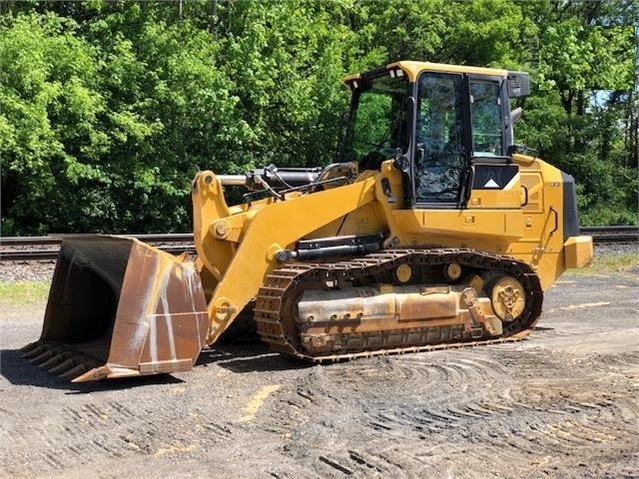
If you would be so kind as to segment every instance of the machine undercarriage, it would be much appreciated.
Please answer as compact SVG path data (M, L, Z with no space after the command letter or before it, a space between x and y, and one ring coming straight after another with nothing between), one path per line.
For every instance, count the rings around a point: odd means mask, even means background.
M537 276L529 266L515 259L471 250L442 248L421 250L391 250L344 261L313 264L292 264L273 270L259 291L254 310L254 315L260 337L275 350L303 359L319 362L382 354L387 354L522 339L530 332L541 312L543 293Z

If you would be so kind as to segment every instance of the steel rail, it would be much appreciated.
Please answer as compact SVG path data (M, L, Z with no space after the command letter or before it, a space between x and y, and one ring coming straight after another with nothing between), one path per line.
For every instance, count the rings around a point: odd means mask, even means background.
M58 235L54 236L26 237L8 237L0 238L0 261L45 261L57 259L59 252L59 246L66 236L71 237L78 235ZM128 235L172 254L180 254L184 252L194 253L193 234L189 233L179 233L177 234L142 234Z
M595 233L607 233L636 234L639 230L639 226L635 225L616 225L614 226L593 226L581 227L581 232L585 234Z
M606 226L584 227L581 228L581 234L592 236L595 244L622 243L639 243L639 226L624 225L619 226Z
M0 246L31 246L58 245L66 237L72 237L78 235L69 235L61 234L59 235L44 236L4 237L0 238ZM178 233L176 234L122 234L125 236L133 237L148 243L177 242L193 242L193 233Z

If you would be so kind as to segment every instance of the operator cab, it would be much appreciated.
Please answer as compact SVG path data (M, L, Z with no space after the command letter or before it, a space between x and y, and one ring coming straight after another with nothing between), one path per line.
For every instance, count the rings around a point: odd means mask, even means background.
M359 161L360 170L377 169L384 160L395 159L405 174L406 205L421 208L464 208L472 188L499 188L501 181L489 178L483 184L482 171L473 167L480 162L493 165L510 165L512 161L507 149L513 142L509 97L526 96L529 91L529 79L525 73L491 69L413 62L400 62L381 69L348 78L344 81L352 91L351 109L342 152L343 161ZM516 165L503 170L505 180L516 173Z

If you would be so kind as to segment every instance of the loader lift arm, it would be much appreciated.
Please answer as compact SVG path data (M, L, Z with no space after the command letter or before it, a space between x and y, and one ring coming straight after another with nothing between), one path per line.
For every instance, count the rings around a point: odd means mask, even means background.
M208 344L214 343L255 295L267 275L277 264L274 256L322 225L327 224L375 200L376 179L372 177L352 184L310 194L296 196L283 201L263 200L269 208L258 208L239 212L233 215L224 202L221 182L212 171L199 172L194 181L192 192L196 248L199 258L210 271L214 271L220 279L213 292L208 304L210 327L207 339ZM225 250L231 253L229 257L219 253Z

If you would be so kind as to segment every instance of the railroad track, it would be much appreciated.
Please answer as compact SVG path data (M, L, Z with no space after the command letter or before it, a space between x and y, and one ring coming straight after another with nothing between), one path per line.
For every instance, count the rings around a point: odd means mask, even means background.
M60 239L56 237L46 236L38 237L8 237L0 238L0 261L48 261L57 259L59 249ZM595 244L622 243L639 243L639 230L637 226L610 226L606 227L587 227L581 228L581 234L592 236ZM193 242L193 235L189 233L179 234L150 234L130 235L146 243L173 254L179 254L185 251L193 253L195 249Z
M0 261L48 261L57 259L61 240L59 237L44 236L38 237L8 237L0 238ZM189 233L182 234L147 234L129 235L171 254L179 254L186 251L191 253L195 253L195 248L193 242L193 235Z
M639 241L639 226L598 226L596 227L585 227L581 228L581 234L592 236L594 242L599 244L612 243L630 243Z

